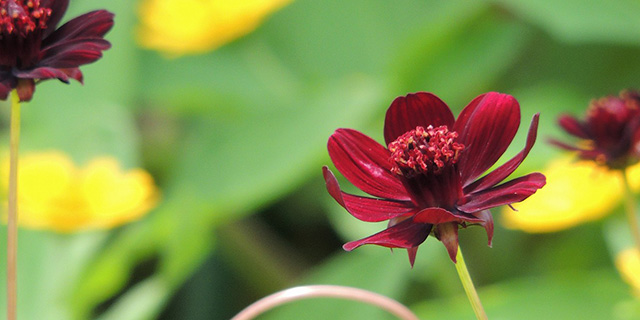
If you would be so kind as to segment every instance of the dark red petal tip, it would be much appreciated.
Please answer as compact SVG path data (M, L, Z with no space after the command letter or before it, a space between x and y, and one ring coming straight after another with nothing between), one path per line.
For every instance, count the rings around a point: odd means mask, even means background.
M458 209L465 212L475 212L484 210L503 205L519 202L524 200L541 188L546 184L546 178L542 173L535 172L504 183L495 187L465 196L461 201L462 204L457 206Z
M558 124L568 133L577 137L585 139L589 139L589 135L585 129L584 125L582 124L573 116L564 114L564 115L559 116L558 120Z
M432 226L433 225L427 224L414 223L410 218L371 236L355 241L349 242L342 246L345 251L351 251L358 247L367 244L372 244L392 248L404 248L406 249L418 246L425 241L431 230Z
M342 192L337 180L331 171L324 165L323 172L327 189L330 195L351 214L358 219L367 222L378 222L392 219L396 217L413 213L416 210L410 201L397 201L391 200L370 198L357 196Z
M45 48L56 43L64 43L70 40L86 38L101 38L114 26L114 14L105 10L95 10L74 18L66 23L56 30L43 40L43 48Z
M427 127L430 125L437 127L445 124L451 130L455 120L451 111L447 105L442 100L432 93L424 92L418 92L395 98L387 111L385 119L384 132L385 141L387 145L395 140L400 136L408 131L416 129L417 126Z
M411 267L412 268L413 268L415 261L417 253L417 251L419 247L417 245L416 247L408 248L407 247L408 256Z
M528 132L526 144L523 150L511 159L485 176L465 187L465 193L471 193L483 190L494 186L499 183L513 173L517 169L527 156L534 145L536 141L540 113L538 113L533 116Z
M515 136L520 122L520 108L516 99L510 95L491 92L478 96L465 107L456 121L454 128L459 134L458 142L466 146L458 160L463 186L468 184L491 167L503 154Z
M488 210L483 210L474 214L474 215L482 220L480 224L486 231L488 239L488 246L492 248L492 241L494 230L494 224L492 215L490 211Z

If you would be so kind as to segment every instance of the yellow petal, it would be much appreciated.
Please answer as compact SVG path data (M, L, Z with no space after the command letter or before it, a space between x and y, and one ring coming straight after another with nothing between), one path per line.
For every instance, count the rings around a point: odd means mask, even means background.
M141 23L137 30L137 39L140 45L147 48L161 51L172 56L176 56L191 53L201 53L212 50L256 29L266 16L289 3L292 0L245 0L241 1L219 0L144 0L139 7L139 15Z
M78 168L68 156L60 152L36 153L21 157L18 174L19 182L18 196L19 224L25 227L41 229L49 229L62 232L114 227L138 219L155 206L158 192L150 175L140 168L124 172L115 158L106 157L94 159L84 168ZM3 170L3 175L7 177L7 170Z
M541 172L547 177L547 184L524 202L512 205L518 211L514 211L507 207L503 209L502 221L505 226L530 232L551 232L569 228L582 223L599 219L610 213L620 201L622 196L622 182L618 172L609 170L590 161L576 161L574 157L567 156L553 161ZM640 182L640 164L629 168L628 176L633 188L637 189Z
M635 248L629 248L622 251L617 255L615 260L615 264L623 279L630 285L631 285L636 295L640 295L640 252Z

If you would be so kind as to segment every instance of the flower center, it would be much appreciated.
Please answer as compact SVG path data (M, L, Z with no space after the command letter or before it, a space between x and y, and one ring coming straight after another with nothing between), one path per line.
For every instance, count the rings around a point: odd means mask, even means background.
M464 149L464 145L456 142L459 133L450 130L445 125L434 128L432 125L426 128L419 126L397 138L395 141L389 144L388 148L391 153L390 160L394 163L391 171L397 174L410 177L422 173L439 173L444 166L456 164L460 151Z
M18 34L24 37L38 28L41 29L46 29L48 20L51 15L51 8L40 8L40 0L0 0L0 39L7 35Z

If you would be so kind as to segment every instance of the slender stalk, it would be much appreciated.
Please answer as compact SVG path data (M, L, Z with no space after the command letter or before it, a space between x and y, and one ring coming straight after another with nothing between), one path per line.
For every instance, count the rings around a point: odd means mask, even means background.
M230 320L249 320L275 307L292 301L309 298L322 297L327 297L354 300L364 302L379 307L404 320L418 320L420 319L406 307L393 299L362 289L332 285L310 285L291 288L277 292L259 300L247 307Z
M477 319L480 320L486 320L488 319L480 300L472 281L465 263L460 246L458 246L456 258L457 261L456 266L457 271L467 296L471 304Z
M9 174L8 207L7 256L7 320L16 320L17 314L17 242L18 238L17 219L17 184L18 156L20 129L20 100L16 90L13 90L11 94L10 137L10 163Z
M638 221L636 211L636 207L635 198L630 186L627 175L627 170L623 169L621 172L624 192L625 209L627 216L630 229L637 250L640 250L640 231L638 227Z

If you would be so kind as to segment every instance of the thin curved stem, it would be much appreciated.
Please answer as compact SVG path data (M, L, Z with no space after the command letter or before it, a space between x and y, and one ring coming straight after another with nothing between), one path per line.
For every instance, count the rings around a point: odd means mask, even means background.
M640 251L640 231L638 227L638 221L636 211L636 207L635 198L630 186L627 175L627 171L628 170L624 169L621 171L624 193L625 209L630 229L630 231L634 241L636 249Z
M17 218L17 185L18 155L20 131L20 99L16 90L13 90L11 94L10 136L10 157L8 201L7 241L7 320L15 320L17 317L17 243L18 239Z
M456 269L463 286L466 294L471 304L477 319L480 320L486 320L488 319L480 300L472 281L465 263L460 246L458 246L456 258L457 262L456 265Z
M406 307L398 302L385 296L362 289L332 285L311 285L296 287L277 292L259 300L247 307L230 320L249 320L273 308L283 304L297 300L310 298L325 297L354 300L364 302L381 308L403 320L418 320L420 319Z

